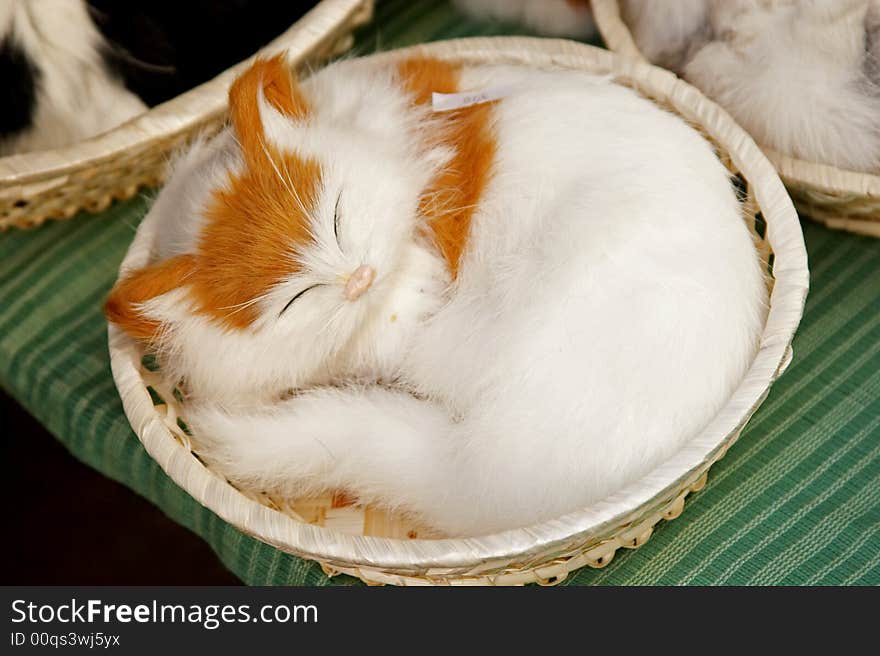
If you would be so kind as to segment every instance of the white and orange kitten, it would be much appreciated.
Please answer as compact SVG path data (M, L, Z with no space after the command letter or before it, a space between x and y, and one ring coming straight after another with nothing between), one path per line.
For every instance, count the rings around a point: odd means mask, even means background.
M240 486L296 497L339 488L363 501L412 513L447 535L474 535L539 522L589 505L643 475L675 452L710 421L738 384L756 353L767 301L762 269L726 171L707 142L678 118L623 87L586 73L489 66L464 69L426 58L381 67L357 60L331 65L298 85L280 58L258 62L233 84L230 94L231 126L214 139L196 144L182 159L143 224L155 227L154 264L123 272L105 307L110 320L157 351L169 377L186 379L186 416L202 459ZM431 94L503 88L502 99L444 112L432 111Z

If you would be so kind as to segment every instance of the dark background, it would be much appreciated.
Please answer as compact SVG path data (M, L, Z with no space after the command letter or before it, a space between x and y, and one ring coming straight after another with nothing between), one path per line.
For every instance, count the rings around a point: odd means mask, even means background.
M4 509L3 538L0 542L0 585L237 585L241 583L222 564L205 542L167 517L157 508L128 489L79 462L32 417L0 389L0 415L3 435L0 460L4 464L2 482Z

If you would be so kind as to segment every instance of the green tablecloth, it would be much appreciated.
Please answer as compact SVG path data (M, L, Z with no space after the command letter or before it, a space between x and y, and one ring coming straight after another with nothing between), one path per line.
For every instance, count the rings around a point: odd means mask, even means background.
M637 551L622 550L605 570L584 569L568 577L567 584L880 584L880 242L803 223L812 271L812 290L794 350L794 362L727 457L712 469L706 489L690 498L680 519L659 525L652 539ZM237 531L181 491L148 456L127 423L110 373L105 324L99 308L116 275L117 268L149 203L144 197L114 206L101 214L0 235L0 382L78 458L151 500L172 518L206 539L226 565L250 584L324 584L355 582L347 577L328 579L317 565L280 552ZM444 1L391 0L379 4L375 24L359 33L361 52L442 38L514 32L464 20ZM39 466L35 463L4 463L8 466Z

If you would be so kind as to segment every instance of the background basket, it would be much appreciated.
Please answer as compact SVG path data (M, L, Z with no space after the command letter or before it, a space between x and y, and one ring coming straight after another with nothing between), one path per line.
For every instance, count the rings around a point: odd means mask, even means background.
M107 207L113 199L123 199L133 196L141 186L155 186L163 180L169 154L197 135L219 129L225 117L228 87L238 72L250 65L248 60L227 70L212 80L154 108L110 131L67 147L0 158L0 228L36 226L49 218L69 218L81 209L99 211ZM373 0L323 0L262 51L268 53L288 50L303 63L337 53L351 47L353 28L368 21L372 14Z
M806 253L796 213L775 170L751 140L730 117L696 90L667 71L602 50L568 41L514 37L460 39L423 45L350 61L349 66L385 65L399 58L420 54L465 64L506 63L544 67L556 66L613 75L616 81L631 87L694 124L715 146L720 159L734 172L756 242L768 262L769 312L756 357L738 389L712 422L680 452L638 481L589 508L540 524L475 538L438 539L417 526L378 510L355 506L342 496L286 500L242 492L205 467L192 451L175 390L168 389L145 357L139 344L111 325L109 335L112 372L129 421L148 451L172 479L204 505L241 530L284 551L319 561L328 573L346 572L369 583L492 585L560 582L570 571L585 565L600 567L608 563L618 547L636 547L647 541L657 521L678 516L688 493L703 487L709 467L726 452L790 360L792 338L801 317L808 284ZM152 221L143 221L121 268L121 272L149 263L154 235Z
M822 222L830 227L880 237L880 176L845 170L828 165L797 159L762 146L764 152L776 168L799 210L805 215ZM592 9L597 26L608 48L620 54L646 61L621 15L618 0L592 0Z

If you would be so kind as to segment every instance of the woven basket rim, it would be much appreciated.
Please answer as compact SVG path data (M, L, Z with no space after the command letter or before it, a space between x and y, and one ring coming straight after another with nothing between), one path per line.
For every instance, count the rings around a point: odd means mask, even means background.
M731 159L754 189L755 198L767 222L767 237L775 254L775 283L758 353L739 387L712 422L681 450L641 479L588 508L539 524L478 537L407 540L354 535L303 523L249 498L203 466L171 433L158 417L140 373L140 352L136 344L115 326L108 326L112 371L129 420L147 450L177 483L204 505L237 528L287 552L318 561L408 573L434 569L470 567L492 561L509 561L552 552L554 546L592 536L635 515L639 509L675 492L696 473L718 458L768 393L769 388L790 360L790 345L802 314L808 286L806 250L796 212L776 171L747 134L724 111L691 86L665 70L594 47L564 40L523 37L477 37L424 44L349 61L350 65L378 65L403 56L418 55L437 57L469 64L507 62L541 67L556 66L612 73L617 79L634 80L686 114L695 118L710 136L728 149ZM144 220L120 269L120 273L145 264L150 256L151 222Z
M861 197L880 197L880 175L849 170L822 163L797 158L760 145L761 149L774 165L782 178L789 182L830 194L843 194ZM592 8L596 24L603 39L609 49L621 55L638 59L644 62L649 63L634 41L632 34L620 13L620 0L592 0Z
M127 150L145 146L158 138L165 138L207 121L226 110L226 91L233 78L253 61L255 54L223 71L212 79L148 110L109 130L93 137L63 147L9 155L0 158L0 180L5 186L17 183L28 184L51 179L116 157ZM371 10L373 0L322 0L261 50L258 54L267 54L289 50L296 52L311 52L334 31L341 21Z

